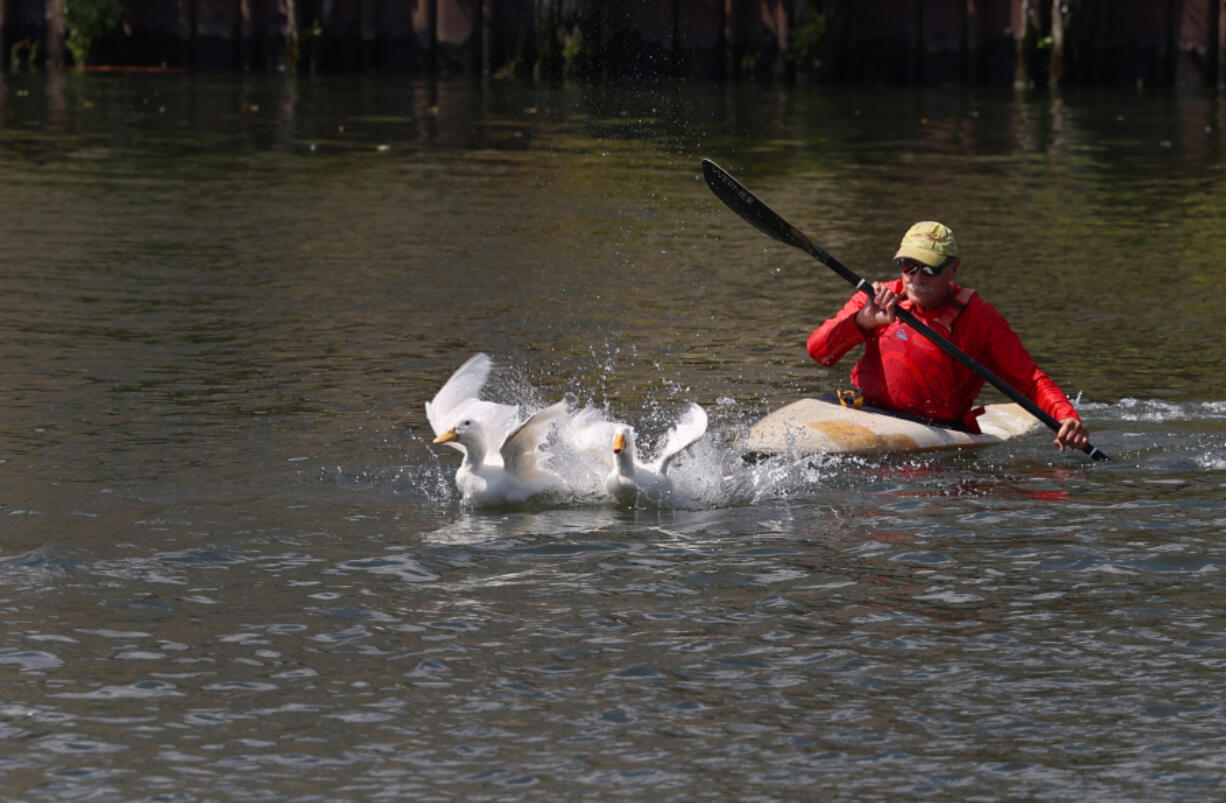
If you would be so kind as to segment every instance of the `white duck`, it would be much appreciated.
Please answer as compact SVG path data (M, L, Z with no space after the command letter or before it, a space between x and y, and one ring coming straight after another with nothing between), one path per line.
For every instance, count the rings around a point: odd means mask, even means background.
M456 475L456 483L466 503L482 507L522 502L535 495L562 487L562 480L542 466L541 448L557 418L567 413L566 402L559 402L519 422L519 407L482 400L478 397L492 367L492 359L480 352L459 368L425 407L428 419L436 436L433 443L450 445L464 453L464 457Z
M708 419L705 409L692 403L680 420L668 432L659 456L651 463L640 463L636 457L633 427L623 424L615 425L613 431L611 470L605 482L606 491L620 504L632 505L643 499L657 505L674 496L673 482L667 475L667 470L675 457L706 434Z

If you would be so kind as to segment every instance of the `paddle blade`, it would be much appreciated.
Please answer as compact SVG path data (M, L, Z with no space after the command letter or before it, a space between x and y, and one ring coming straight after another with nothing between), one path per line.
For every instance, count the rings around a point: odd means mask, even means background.
M774 239L812 254L817 250L815 244L806 236L773 211L728 173L709 159L704 158L702 162L704 177L713 193L733 211L756 228Z
M871 296L873 291L872 285L845 266L771 209L728 173L709 159L702 160L704 176L712 192L733 211L760 231L785 244L802 250L834 271L855 287Z

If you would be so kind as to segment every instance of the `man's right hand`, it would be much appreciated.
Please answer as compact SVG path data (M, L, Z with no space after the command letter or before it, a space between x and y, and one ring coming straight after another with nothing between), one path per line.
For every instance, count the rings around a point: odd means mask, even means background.
M868 332L878 327L893 322L896 318L896 307L899 297L892 291L886 283L874 283L875 294L857 314L855 318L857 324L863 331Z
M1087 428L1078 418L1072 417L1059 420L1060 426L1054 437L1054 442L1062 452L1067 446L1083 450L1089 445L1090 437Z

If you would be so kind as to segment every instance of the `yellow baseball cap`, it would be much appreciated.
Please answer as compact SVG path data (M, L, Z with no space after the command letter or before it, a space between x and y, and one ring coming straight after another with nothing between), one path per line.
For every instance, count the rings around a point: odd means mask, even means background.
M952 232L947 226L935 221L921 221L910 227L902 239L895 258L911 258L933 267L940 265L948 259L958 255L957 243Z

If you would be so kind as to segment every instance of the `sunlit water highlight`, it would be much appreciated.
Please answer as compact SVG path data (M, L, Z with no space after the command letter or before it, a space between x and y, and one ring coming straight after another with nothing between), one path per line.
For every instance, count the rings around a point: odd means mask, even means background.
M1222 111L1211 97L1029 96L681 86L634 91L407 84L388 79L288 81L244 77L25 75L0 84L0 173L5 180L0 356L0 677L0 783L7 799L972 799L1210 799L1225 784L1223 725L1226 409L1219 386L1222 345ZM765 412L845 382L847 366L825 372L804 358L803 338L851 289L733 218L701 184L699 157L712 155L844 261L875 278L905 225L932 216L951 223L968 255L962 276L1007 314L1042 364L1074 396L1109 464L1057 452L1042 431L975 453L737 464L731 443ZM689 401L705 406L712 435L676 466L693 508L620 507L584 495L490 512L465 509L454 488L457 453L434 446L422 406L463 359L483 349L499 360L490 394L531 407L566 398L638 427L649 449Z

